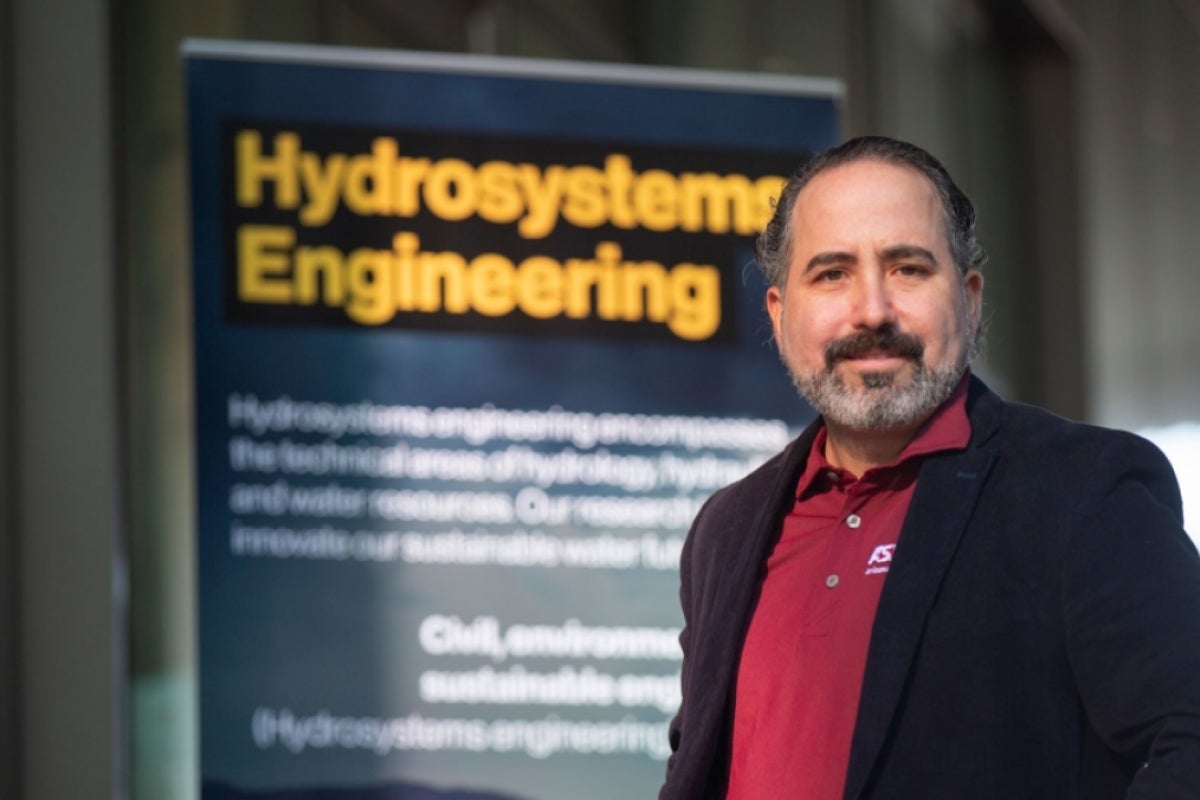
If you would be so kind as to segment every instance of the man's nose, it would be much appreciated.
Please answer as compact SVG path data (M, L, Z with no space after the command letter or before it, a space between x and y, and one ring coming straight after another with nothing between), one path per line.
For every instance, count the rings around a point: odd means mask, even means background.
M865 273L859 283L856 299L858 323L861 327L876 329L886 324L895 322L895 313L890 293L881 273Z

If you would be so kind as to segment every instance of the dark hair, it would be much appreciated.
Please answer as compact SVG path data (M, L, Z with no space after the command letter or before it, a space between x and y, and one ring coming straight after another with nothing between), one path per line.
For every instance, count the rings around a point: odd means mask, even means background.
M943 165L928 152L910 143L882 136L869 136L856 138L822 152L803 164L787 182L776 201L772 218L756 241L757 260L769 284L782 287L786 278L791 254L792 214L797 195L816 175L825 170L860 160L875 160L912 169L926 177L934 186L941 200L946 217L947 237L951 254L960 273L980 268L986 260L986 254L975 236L975 211L971 202L955 183Z

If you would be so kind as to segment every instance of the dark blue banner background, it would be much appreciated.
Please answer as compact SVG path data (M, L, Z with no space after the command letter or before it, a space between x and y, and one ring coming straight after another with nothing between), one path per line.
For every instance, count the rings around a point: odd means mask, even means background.
M479 220L359 219L345 212L312 236L345 246L383 247L398 229L418 232L424 245L471 255L484 251L587 257L601 240L618 240L627 259L715 264L721 271L723 334L704 341L631 334L621 327L505 324L505 318L456 319L448 326L401 315L382 327L358 326L316 307L245 309L232 301L239 225L271 219L304 230L280 211L238 208L230 140L238 130L297 131L367 152L374 136L391 136L412 153L443 149L472 163L515 151L544 163L595 164L608 152L632 154L636 169L786 176L805 156L837 140L836 97L822 84L699 74L681 83L676 72L623 69L555 77L564 65L481 60L191 43L187 56L194 231L201 778L204 798L516 798L546 800L653 796L661 778L678 656L661 647L679 628L675 558L691 512L714 488L773 452L811 416L790 387L771 345L750 235L577 229L560 220L553 237L529 242Z

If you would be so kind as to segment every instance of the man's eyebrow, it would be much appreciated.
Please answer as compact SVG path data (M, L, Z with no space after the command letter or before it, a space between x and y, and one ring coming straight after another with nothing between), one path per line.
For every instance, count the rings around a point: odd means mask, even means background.
M938 262L935 256L928 250L922 247L914 245L900 245L884 249L879 255L886 261L894 261L912 259L918 259L936 265Z
M931 251L916 245L897 245L880 251L880 256L884 261L919 260L936 265L938 261ZM817 254L810 259L805 266L806 273L818 268L829 266L846 265L857 263L857 257L851 253L839 251L829 251Z
M845 252L833 251L816 254L807 263L804 271L807 272L820 267L849 264L855 263L857 259L853 254Z

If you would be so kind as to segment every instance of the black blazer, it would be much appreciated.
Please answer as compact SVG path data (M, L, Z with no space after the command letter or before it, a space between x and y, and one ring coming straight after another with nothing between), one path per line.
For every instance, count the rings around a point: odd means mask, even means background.
M973 377L967 401L973 436L965 451L929 456L923 464L874 621L844 795L847 800L1108 800L1112 798L1200 798L1200 559L1182 527L1179 489L1169 464L1152 445L1130 434L1069 422L1037 409L1003 401ZM741 647L756 600L763 565L794 501L792 494L817 428L815 423L780 454L741 481L717 492L696 517L681 556L681 601L684 610L682 704L670 728L672 751L660 800L721 798L727 778L733 692Z

